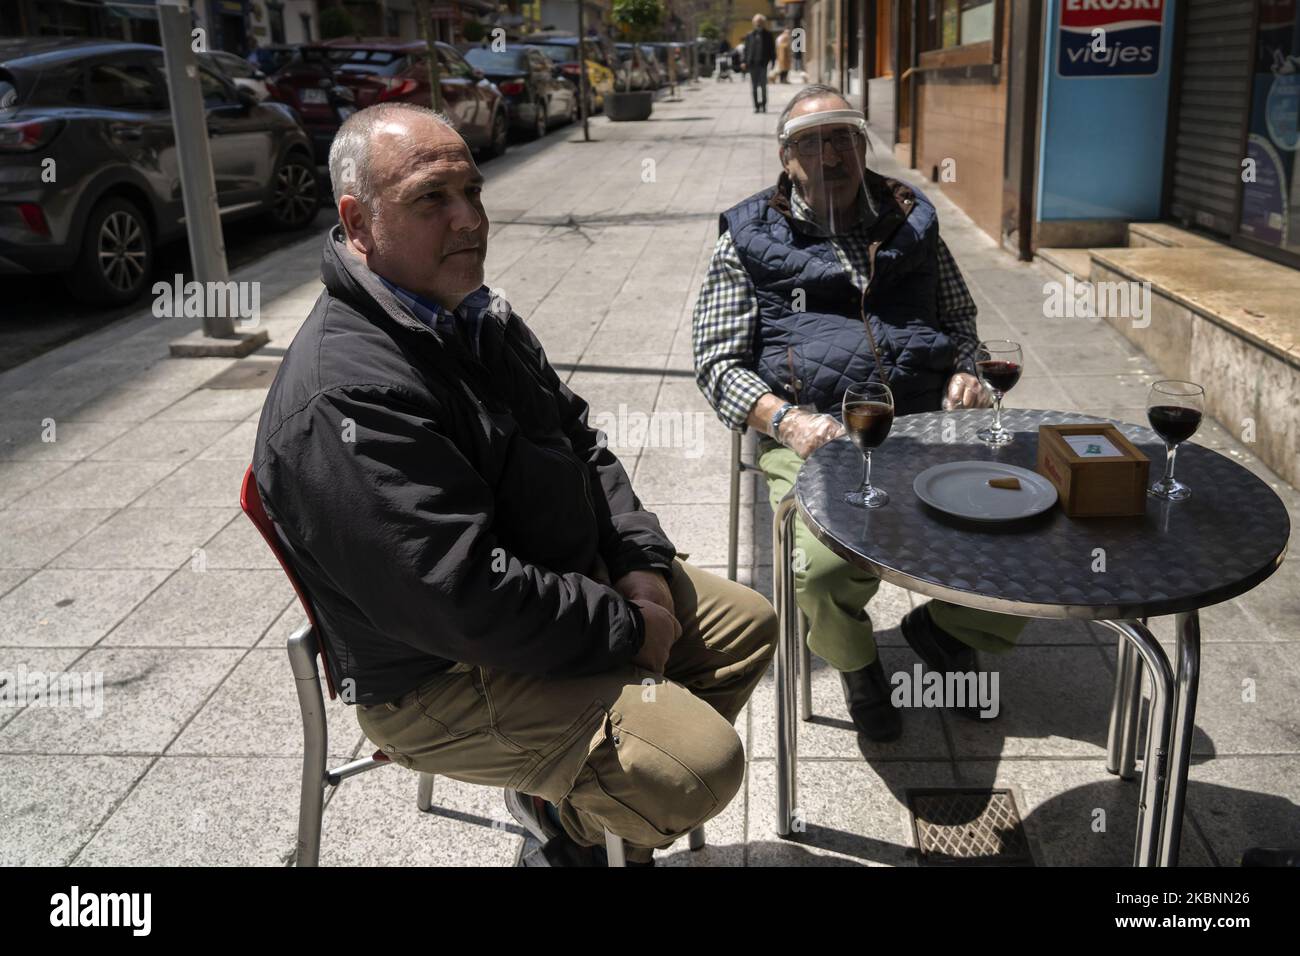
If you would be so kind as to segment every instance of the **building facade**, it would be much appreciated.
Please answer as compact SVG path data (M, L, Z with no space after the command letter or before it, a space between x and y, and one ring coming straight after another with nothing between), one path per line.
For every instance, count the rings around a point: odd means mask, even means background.
M809 81L837 82L867 114L871 127L901 161L929 176L991 236L1025 258L1037 247L1123 245L1129 222L1165 220L1300 268L1300 3L1292 0L807 0Z

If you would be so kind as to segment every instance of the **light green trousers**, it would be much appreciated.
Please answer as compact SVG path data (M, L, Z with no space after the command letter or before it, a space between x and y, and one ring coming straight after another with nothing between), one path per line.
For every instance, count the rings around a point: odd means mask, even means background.
M794 521L794 548L802 550L802 559L795 562L795 587L797 604L809 621L808 648L839 671L853 671L871 664L877 657L872 620L865 607L879 588L880 578L841 559L815 538L800 517ZM935 624L964 643L979 650L999 653L1011 650L1027 619L973 609L932 599L928 609ZM803 462L796 453L767 439L760 439L758 464L767 480L771 505L774 510L791 488Z

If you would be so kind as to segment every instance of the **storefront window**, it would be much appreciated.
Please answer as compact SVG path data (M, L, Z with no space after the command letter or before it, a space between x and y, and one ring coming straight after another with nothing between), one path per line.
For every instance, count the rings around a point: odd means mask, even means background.
M994 20L995 0L929 0L927 5L928 13L926 24L926 49L944 49L992 40Z
M1239 226L1242 235L1262 243L1300 253L1300 163L1296 163L1300 143L1300 25L1296 3L1261 2L1252 83L1250 117Z
M991 40L993 32L994 6L992 0L962 0L960 19L960 38L963 45Z

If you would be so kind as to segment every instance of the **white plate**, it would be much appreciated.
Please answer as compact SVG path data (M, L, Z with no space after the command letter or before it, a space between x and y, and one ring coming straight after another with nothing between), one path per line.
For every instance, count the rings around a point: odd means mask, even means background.
M941 511L964 519L989 522L1017 520L1038 514L1052 508L1058 497L1055 487L1041 475L1020 467L986 461L960 461L935 465L917 475L913 483L914 492L924 502ZM995 488L988 485L988 479L1014 477L1022 483L1020 490Z

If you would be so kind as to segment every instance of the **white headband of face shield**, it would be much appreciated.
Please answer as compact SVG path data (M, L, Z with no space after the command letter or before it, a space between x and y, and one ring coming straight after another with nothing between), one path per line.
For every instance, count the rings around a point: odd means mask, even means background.
M829 125L847 125L853 127L864 136L866 135L866 122L862 111L851 109L836 109L805 114L788 120L783 127L779 139L782 145L787 144L795 133L811 128Z

